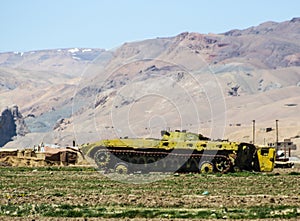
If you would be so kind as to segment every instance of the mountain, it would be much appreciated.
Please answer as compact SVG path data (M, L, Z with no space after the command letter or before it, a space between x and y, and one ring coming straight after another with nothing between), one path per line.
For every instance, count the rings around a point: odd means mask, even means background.
M275 131L266 132L265 128L274 128L276 118L280 122L280 139L290 138L299 143L300 129L299 115L300 103L300 18L293 18L292 20L278 23L274 22L266 22L258 26L242 30L233 30L220 34L182 33L174 37L162 38L126 43L112 50L76 48L38 51L22 53L21 52L0 53L0 108L17 104L31 133L16 138L6 145L22 147L44 142L48 143L71 144L73 139L79 144L105 138L130 136L159 137L160 130L168 128L195 131L214 138L230 139L249 142L252 138L252 120L256 120L256 143L275 142Z

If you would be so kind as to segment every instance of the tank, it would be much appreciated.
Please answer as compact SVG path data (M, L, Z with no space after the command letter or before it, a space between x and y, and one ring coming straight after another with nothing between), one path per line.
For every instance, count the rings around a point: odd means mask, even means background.
M161 131L162 139L146 138L121 138L117 139L103 140L90 144L86 144L81 147L82 152L101 170L108 172L114 172L122 174L140 172L140 173L157 172L183 172L206 173L224 173L244 170L249 171L257 171L264 172L273 170L275 157L275 149L270 147L257 147L253 144L247 143L232 142L227 140L212 140L200 134L184 131L174 130L176 131Z

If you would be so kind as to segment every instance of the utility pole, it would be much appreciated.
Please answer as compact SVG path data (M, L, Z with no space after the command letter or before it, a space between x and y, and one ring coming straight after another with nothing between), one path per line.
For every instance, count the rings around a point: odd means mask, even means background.
M253 138L252 142L254 145L255 141L255 120L251 121L253 122L253 137L251 138Z
M276 120L276 142L275 146L276 148L276 152L278 149L278 120Z

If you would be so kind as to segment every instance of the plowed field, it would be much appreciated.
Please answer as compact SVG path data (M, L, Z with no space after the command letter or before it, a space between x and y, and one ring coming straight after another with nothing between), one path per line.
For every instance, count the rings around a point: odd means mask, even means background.
M137 174L119 177L115 174L103 175L92 168L70 167L51 167L33 168L1 167L0 172L0 219L11 220L101 220L109 219L122 220L185 220L198 219L263 219L267 220L300 219L300 169L278 169L271 173L255 173L245 172L226 174L213 174L209 175L197 174L145 174L147 175ZM140 180L139 184L134 184L135 180ZM122 182L115 180L121 178Z

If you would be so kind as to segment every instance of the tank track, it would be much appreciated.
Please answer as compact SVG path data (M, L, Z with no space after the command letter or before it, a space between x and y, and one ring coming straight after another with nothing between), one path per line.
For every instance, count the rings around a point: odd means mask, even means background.
M156 151L126 150L109 149L102 147L95 151L92 157L100 169L108 171L112 169L116 172L118 172L118 168L126 169L126 172L134 172L138 171L145 172L183 172L210 173L214 172L225 173L230 171L233 167L231 159L228 156L216 154L218 155L209 154L187 153L170 152Z

